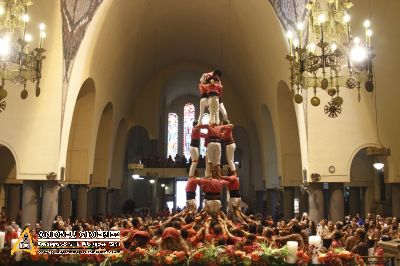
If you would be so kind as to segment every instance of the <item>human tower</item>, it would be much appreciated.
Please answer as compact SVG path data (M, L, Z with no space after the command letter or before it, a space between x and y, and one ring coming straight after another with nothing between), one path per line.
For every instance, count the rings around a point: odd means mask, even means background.
M196 191L198 184L205 195L205 211L212 216L217 216L220 210L221 206L220 196L222 188L226 185L229 191L230 198L227 212L231 215L239 215L240 211L240 189L239 180L236 173L236 167L234 163L234 153L236 146L233 136L233 125L229 122L227 113L222 98L223 87L221 81L222 72L218 69L203 74L200 79L199 88L201 96L200 105L200 113L197 121L193 121L193 127L191 135L190 154L192 163L189 172L189 179L186 188L186 195L187 199L186 206L189 211L197 211L196 196ZM206 161L205 176L201 178L198 177L198 172L196 168L198 164L200 139L205 138L204 145L206 148ZM223 176L221 172L221 144L225 144L225 149L228 166L227 174ZM202 124L202 119L207 106L210 116L209 124ZM200 129L206 129L207 133L202 133ZM223 119L220 123L220 111Z

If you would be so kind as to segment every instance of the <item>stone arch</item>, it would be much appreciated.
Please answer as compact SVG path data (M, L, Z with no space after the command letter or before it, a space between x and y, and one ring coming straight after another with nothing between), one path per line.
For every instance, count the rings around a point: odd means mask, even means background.
M262 131L261 139L264 144L263 149L264 147L264 163L265 167L264 170L264 174L266 178L267 187L271 188L275 188L280 186L279 177L278 166L277 149L273 123L271 114L267 106L264 103L261 107Z
M250 142L248 133L246 129L240 126L236 126L233 130L233 134L235 139L235 142L237 147L235 151L235 161L239 161L240 165L240 171L237 173L240 179L240 187L243 199L247 204L251 204L248 200L254 198L251 196L254 191L254 182L252 179L250 168L251 168L251 159Z
M72 184L87 184L89 180L90 171L89 167L90 163L90 154L92 143L92 135L94 114L95 96L95 84L93 78L88 78L82 85L75 103L69 135L68 144L66 166L65 181Z
M1 184L8 181L9 180L17 179L18 173L18 162L16 154L12 147L10 146L4 142L0 141L0 161L2 162L0 168L0 184Z
M21 197L21 186L22 180L17 180L17 166L15 156L11 147L0 142L0 163L1 161L0 170L0 207L6 207L7 214L10 219L15 220L17 216L18 210L20 206Z
M250 132L251 154L251 176L253 177L254 181L254 187L255 191L260 191L265 189L265 184L263 176L263 165L261 162L261 158L260 141L259 136L256 125L254 121L252 121L251 120L249 134Z
M362 215L369 212L382 214L383 216L391 215L391 207L398 204L398 201L394 204L390 205L390 199L392 196L386 181L390 178L390 174L393 173L392 165L390 156L382 159L385 166L384 166L383 170L377 170L372 166L376 159L372 156L366 154L369 147L382 147L375 143L360 145L353 153L350 158L348 170L349 172L349 182L346 188L346 201L345 210L349 213L359 213Z
M300 141L297 120L293 102L289 87L287 85L284 81L279 81L277 88L278 123L279 125L280 138L281 162L282 184L285 186L299 186L302 181L301 153L300 150Z
M112 136L113 114L113 104L109 101L105 107L104 107L100 121L97 133L93 171L93 174L91 182L91 186L98 187L107 187L110 173L111 150Z
M123 175L124 175L124 170L126 166L124 165L125 161L125 154L127 143L128 129L128 125L126 119L121 119L116 134L114 143L112 160L110 181L109 188L121 188Z
M349 181L353 183L352 177L351 168L355 158L359 155L362 150L364 150L369 147L377 147L375 148L383 147L375 143L366 143L368 144L361 145L355 149L349 158L348 163L348 173ZM392 157L388 156L390 157L386 157L384 161L385 167L386 178L388 179L392 179L395 172L393 168L394 163Z
M151 155L151 151L149 135L147 130L145 127L138 125L131 127L128 132L127 141L127 161L130 162L134 161L136 157L136 155L147 157L147 156Z

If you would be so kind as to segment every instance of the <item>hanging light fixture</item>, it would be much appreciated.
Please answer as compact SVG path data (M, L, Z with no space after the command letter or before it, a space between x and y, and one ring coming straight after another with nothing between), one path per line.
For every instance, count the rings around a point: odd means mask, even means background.
M382 170L384 166L384 163L379 162L375 162L373 165L375 169L380 170Z
M378 147L368 147L366 150L366 155L371 156L372 156L373 160L373 167L378 170L382 170L384 166L384 163L387 157L391 155L391 151L390 148L388 148L384 147L380 142Z
M28 96L28 92L26 88L28 80L36 83L36 97L40 95L40 85L42 62L46 57L42 55L46 51L43 47L44 40L46 37L45 24L40 23L38 27L39 32L38 45L35 49L33 44L34 38L27 30L27 25L30 20L28 13L28 7L33 3L29 0L1 0L0 3L0 112L6 109L6 103L4 99L8 96L5 87L6 80L15 84L23 86L21 93L21 98L25 100Z
M287 32L286 36L289 42L289 53L286 57L290 64L291 73L290 78L294 101L299 104L303 102L303 91L312 88L314 95L311 99L312 106L319 106L321 101L317 94L317 89L322 89L331 97L331 101L324 108L325 113L330 117L337 117L341 112L343 99L340 95L340 88L359 89L363 83L366 90L370 92L374 90L372 68L372 61L374 54L371 42L372 35L371 24L369 20L364 22L365 32L365 40L352 36L350 22L350 10L353 4L350 0L327 0L310 0L307 4L308 14L307 18L308 24L307 32L304 21L296 24L296 32ZM303 42L307 33L308 43Z

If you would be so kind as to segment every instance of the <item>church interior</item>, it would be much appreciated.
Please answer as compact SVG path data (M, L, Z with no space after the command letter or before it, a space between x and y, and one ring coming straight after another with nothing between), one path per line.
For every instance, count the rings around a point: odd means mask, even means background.
M304 230L310 230L308 221L316 223L316 231L305 243L314 235L336 241L329 232L329 222L335 224L335 231L342 232L337 223L357 219L357 230L372 222L383 220L382 229L367 256L373 256L386 227L392 240L400 237L398 225L400 214L400 123L395 111L400 94L396 84L397 71L400 67L400 54L392 54L400 45L400 0L90 0L33 0L2 0L0 4L0 187L1 226L0 245L7 246L7 230L20 231L28 227L47 231L58 230L63 219L63 231L76 226L82 230L121 230L121 240L125 231L133 246L136 232L154 225L156 219L188 218L187 189L190 179L197 180L194 214L208 230L206 212L222 227L227 239L238 245L230 223L236 220L221 213L215 215L206 207L209 194L202 185L206 178L222 181L236 166L234 173L240 181L240 206L233 207L245 229L271 221L280 230L282 220L291 231L304 224ZM220 125L230 124L236 149L228 155L228 143L200 137L195 160L192 153L194 127L208 134ZM217 80L223 87L223 96L201 95L199 81L204 73L218 74ZM221 211L231 207L232 192L227 185L218 194ZM215 165L208 150L218 144L220 160ZM147 221L133 231L122 224L127 222L134 226L138 216ZM259 266L254 249L241 257ZM181 263L177 254L156 265ZM273 243L285 243L283 234L272 235ZM201 101L205 96L208 105L200 121ZM254 239L267 239L263 227ZM222 98L228 119L220 115ZM198 254L181 246L174 251ZM197 164L196 175L190 175L192 162ZM169 228L164 222L161 241ZM395 256L400 260L400 243ZM213 123L213 111L220 123ZM220 101L214 107L211 97ZM360 63L357 56L366 56ZM15 263L13 259L3 265Z

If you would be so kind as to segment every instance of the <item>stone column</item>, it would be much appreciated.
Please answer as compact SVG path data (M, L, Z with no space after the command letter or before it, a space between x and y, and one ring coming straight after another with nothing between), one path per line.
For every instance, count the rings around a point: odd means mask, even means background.
M107 193L106 188L98 188L97 199L98 199L97 204L97 210L96 214L100 214L101 213L102 215L106 215L107 199Z
M260 213L262 213L264 209L264 197L265 191L263 190L259 190L257 191L256 192L256 211Z
M98 205L98 188L93 188L87 191L87 211L86 213L87 217L91 217L91 216L96 214L96 212Z
M360 188L358 187L350 187L349 192L349 214L354 215L358 213L360 213L360 203L361 205L360 197Z
M330 197L329 208L329 218L334 223L338 221L344 221L344 187L343 183L329 183L329 193Z
M391 185L392 197L391 201L392 207L392 216L397 217L399 217L400 215L400 184L398 183L394 183L392 184Z
M300 216L305 212L307 212L308 214L309 208L308 194L309 193L305 192L302 193L299 188L299 212Z
M266 193L267 193L267 213L275 218L275 205L276 207L275 200L275 191L272 189L268 189Z
M40 184L36 181L24 181L22 187L22 206L21 223L21 227L24 227L25 224L30 223L32 227L36 223L38 219L37 215L38 211L38 184Z
M43 190L42 213L42 222L43 230L50 230L55 217L58 213L58 196L59 188L57 182L58 181L45 181L43 184Z
M7 203L6 201L7 207L7 214L11 221L16 221L21 203L21 191L22 187L21 185L17 185L11 184L12 185L7 185Z
M309 218L317 223L322 219L324 218L324 203L323 188L323 184L321 183L310 183L309 188Z
M294 188L292 187L284 187L283 205L284 218L286 219L290 219L294 218Z
M107 215L111 215L113 211L113 205L112 207L113 197L113 193L115 193L115 190L113 189L108 189L106 192L107 203L106 206L106 213Z
M88 200L87 202L88 196L88 191L86 185L80 185L82 186L78 186L77 191L76 210L76 215L78 219L85 218L86 220L87 216L87 210Z
M72 204L71 190L69 186L65 186L67 187L62 188L60 192L60 214L63 218L64 219L70 218L71 214L71 202Z

